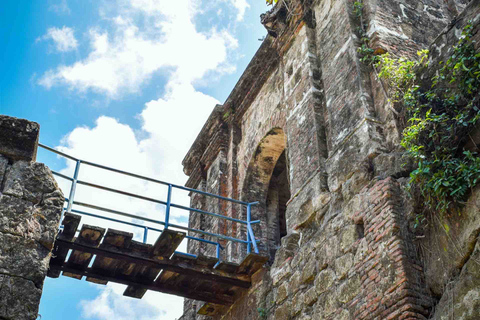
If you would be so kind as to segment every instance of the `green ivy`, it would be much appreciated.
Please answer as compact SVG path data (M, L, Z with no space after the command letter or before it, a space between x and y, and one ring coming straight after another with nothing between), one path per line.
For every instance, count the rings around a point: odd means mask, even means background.
M407 154L417 165L417 169L410 173L410 186L417 186L424 200L426 208L442 213L446 212L463 204L470 190L480 182L480 158L476 153L465 150L464 145L470 138L470 133L476 126L480 117L479 101L480 77L480 53L475 52L472 32L473 26L470 24L465 27L457 44L453 47L452 54L445 63L441 63L441 67L436 76L431 79L431 87L426 89L424 85L420 85L420 80L425 84L425 79L421 80L418 75L421 68L428 66L428 51L424 50L418 53L420 58L418 61L411 61L403 58L397 59L392 58L387 54L380 56L376 67L380 69L379 76L388 82L388 93L391 103L401 103L404 107L407 126L404 130L401 144L406 150Z

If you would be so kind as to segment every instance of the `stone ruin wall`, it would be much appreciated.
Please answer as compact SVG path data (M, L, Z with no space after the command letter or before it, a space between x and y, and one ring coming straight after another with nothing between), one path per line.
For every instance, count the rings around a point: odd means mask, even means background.
M50 171L44 164L35 162L39 130L39 125L33 122L0 115L0 320L36 320L44 281L47 271L64 201L64 197Z
M270 265L256 275L251 289L213 318L197 315L201 302L185 300L183 320L204 319L339 319L480 319L480 214L480 188L475 189L460 217L441 217L430 221L423 231L412 228L416 205L404 190L411 168L404 168L400 143L402 127L388 103L375 71L361 62L357 51L359 18L352 12L354 0L291 0L287 11L276 10L263 21L272 36L267 37L225 103L216 107L184 160L185 173L190 176L187 186L243 200L262 202L255 210L253 219L263 219L261 227L255 229L255 235L263 241L262 251L268 255L270 246L265 199L271 174L281 152L286 149L289 187L291 194L286 213L288 235L284 237ZM480 0L364 0L364 18L373 49L384 51L396 56L416 56L416 50L430 47L432 63L426 74L433 74L438 63L457 40L468 20L475 22L474 37L480 44ZM229 223L224 223L191 213L190 226L245 238L244 230ZM227 215L245 219L245 211L219 202L206 203L204 197L192 196L191 204L197 208L223 210ZM222 258L229 261L241 261L244 249L228 243ZM189 252L214 255L214 248L189 242ZM446 223L451 231L445 232Z

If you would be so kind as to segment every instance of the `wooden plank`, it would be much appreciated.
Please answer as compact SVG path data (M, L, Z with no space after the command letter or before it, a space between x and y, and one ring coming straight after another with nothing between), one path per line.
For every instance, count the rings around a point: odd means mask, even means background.
M167 229L162 232L155 243L152 249L152 255L154 259L163 260L168 259L172 255L185 237L186 233ZM160 268L155 268L143 265L137 265L135 272L135 279L143 283L149 283L153 282L161 270ZM141 299L146 292L146 289L136 286L128 286L122 295Z
M165 229L161 234L155 243L153 247L153 256L156 258L169 258L173 254L185 237L187 233L169 229Z
M141 263L162 269L184 274L206 280L245 288L249 288L251 285L250 281L245 280L245 277L232 275L226 275L216 270L199 267L198 265L192 266L174 261L170 260L155 260L149 257L148 254L141 254L129 251L135 242L134 240L128 249L109 248L108 250L89 245L65 241L60 239L56 239L63 246L70 249L80 250L94 254L124 260L131 263Z
M234 263L223 261L222 261L214 268L217 270L222 271L228 273L235 274L238 269L239 265L240 264Z
M54 265L52 269L61 271L80 274L82 276L90 277L127 285L132 285L141 286L147 290L149 290L171 294L195 300L210 302L218 304L229 305L234 302L233 296L222 294L217 294L210 292L196 292L180 290L163 286L155 286L151 284L146 284L136 283L130 279L116 275L116 276L103 275L93 272L90 267L80 271L76 269L68 267L67 265L58 266Z
M240 274L245 274L250 276L263 267L263 265L267 262L269 258L265 256L259 255L261 254L249 253L244 259L239 266L237 270L237 274L242 275Z
M76 231L81 220L81 216L67 212L66 212L63 219L62 224L64 227L61 233L57 237L65 240L70 241L74 238ZM62 265L65 261L66 257L68 253L68 249L62 247L55 243L54 248L52 252L52 257L49 264ZM49 269L46 275L53 278L58 278L61 272Z
M147 265L142 259L135 259L125 260L125 263L118 268L118 273L122 275L127 276L131 278L136 276L136 274L141 270L137 266L141 267ZM128 253L132 255L139 258L146 257L150 257L150 253L152 249L152 245L132 240L130 246L122 251ZM120 248L114 249L116 248L109 248L108 251L116 252L121 250Z
M128 248L130 244L134 233L130 233L113 229L108 229L102 243L99 247L107 249L112 246L118 248ZM117 272L117 269L122 267L126 263L124 260L114 259L107 257L100 256L96 256L95 260L92 266L92 270L100 274L113 275ZM99 284L105 285L107 281L94 278L90 277L87 277L87 281Z
M75 243L97 247L102 239L105 232L104 228L97 227L84 224L80 232L78 237L75 239ZM71 268L79 270L83 270L87 268L94 254L80 250L74 250L71 254L66 264ZM74 273L68 272L64 272L63 275L77 279L81 279L82 278L81 274Z

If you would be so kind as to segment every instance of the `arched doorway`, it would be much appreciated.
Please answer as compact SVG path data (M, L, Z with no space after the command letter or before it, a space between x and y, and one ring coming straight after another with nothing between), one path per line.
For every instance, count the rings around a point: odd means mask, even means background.
M274 128L268 132L258 145L248 167L246 176L242 190L242 198L246 201L260 201L259 205L252 208L252 219L261 221L260 225L255 225L254 230L256 238L260 240L259 248L262 253L269 255L272 262L281 239L281 238L287 234L287 228L285 215L286 211L287 203L290 198L290 187L288 175L288 161L286 151L286 136L284 132L281 128Z

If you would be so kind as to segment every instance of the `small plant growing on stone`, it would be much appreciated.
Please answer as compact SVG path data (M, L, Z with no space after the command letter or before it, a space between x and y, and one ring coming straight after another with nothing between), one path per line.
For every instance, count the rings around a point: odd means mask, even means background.
M267 317L267 310L263 308L257 308L257 311L259 315L260 319L266 319Z

